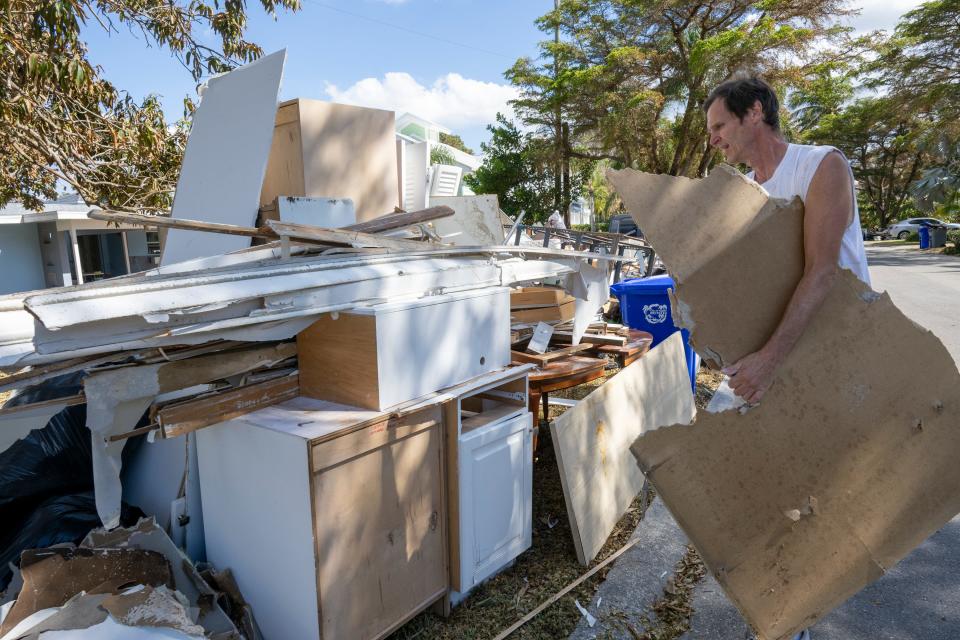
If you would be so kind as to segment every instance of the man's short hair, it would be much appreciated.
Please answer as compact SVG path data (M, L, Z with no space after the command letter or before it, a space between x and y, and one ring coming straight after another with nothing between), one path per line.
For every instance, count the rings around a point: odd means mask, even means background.
M744 117L758 100L761 104L764 122L769 125L775 130L779 130L779 102L775 92L765 81L756 77L750 77L727 80L716 87L709 95L703 105L705 113L715 101L722 98L727 109L735 115L742 122Z

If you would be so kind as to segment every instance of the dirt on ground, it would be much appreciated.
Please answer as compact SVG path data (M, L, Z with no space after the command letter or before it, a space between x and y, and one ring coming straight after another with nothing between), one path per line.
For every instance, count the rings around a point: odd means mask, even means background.
M445 619L431 611L421 613L390 636L390 640L489 640L622 547L631 537L643 515L641 497L637 497L590 566L582 567L576 559L558 468L548 428L541 426L533 471L533 520L532 547L520 556L512 566L478 587ZM510 637L519 640L555 640L565 638L574 630L581 616L573 602L589 603L611 567L612 563L553 604ZM678 636L690 612L685 611L688 589L677 589L676 593L666 594L655 614L656 630L644 629L639 637L661 640ZM700 408L705 407L720 381L722 375L702 368L698 376L696 404ZM604 378L552 395L581 400L619 370L611 367ZM703 573L693 551L678 569L679 587ZM565 407L551 406L548 414L551 420L563 413ZM678 630L675 634L663 631L670 628Z

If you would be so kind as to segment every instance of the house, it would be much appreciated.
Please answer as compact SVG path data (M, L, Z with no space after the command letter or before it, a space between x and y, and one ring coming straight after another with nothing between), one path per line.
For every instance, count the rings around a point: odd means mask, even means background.
M85 205L77 194L66 194L54 200L45 202L41 211L30 210L15 201L0 209L0 270L5 276L0 282L0 294L71 285L145 270L157 264L160 253L159 234L137 227L112 225L106 222L88 219L87 212L97 208Z
M439 124L409 113L404 113L396 118L396 130L398 165L401 175L400 183L402 208L409 211L428 207L430 197L475 195L463 182L462 177L477 170L482 165L482 159L454 147L441 141L441 134L450 134L451 130ZM435 163L430 160L438 151L453 162Z

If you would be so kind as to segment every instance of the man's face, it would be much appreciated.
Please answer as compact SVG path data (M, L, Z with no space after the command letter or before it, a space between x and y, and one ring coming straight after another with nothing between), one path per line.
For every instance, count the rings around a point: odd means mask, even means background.
M712 103L707 112L707 126L710 138L710 145L721 151L724 155L726 161L731 164L747 163L747 155L755 140L756 130L754 125L755 115L754 111L759 108L759 103L746 114L742 122L735 114L728 110L723 99L719 98Z

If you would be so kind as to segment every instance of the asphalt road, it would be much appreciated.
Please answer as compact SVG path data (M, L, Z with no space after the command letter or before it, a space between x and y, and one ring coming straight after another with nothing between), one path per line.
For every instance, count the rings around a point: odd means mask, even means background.
M812 640L960 640L960 516L956 517L878 580L819 622L811 631ZM650 605L661 593L683 551L686 538L666 509L656 501L634 534L644 540L618 560L588 607L599 621L591 628L583 619L569 640L635 639L645 617L656 619ZM902 311L941 339L954 358L960 364L960 258L921 254L916 247L868 246L867 251L873 289L887 292ZM680 640L751 640L754 636L713 578L709 575L693 590L691 628Z
M956 361L960 364L960 257L925 254L914 247L886 246L867 246L869 268L873 288L878 291L887 291L896 305L909 317L938 336Z

